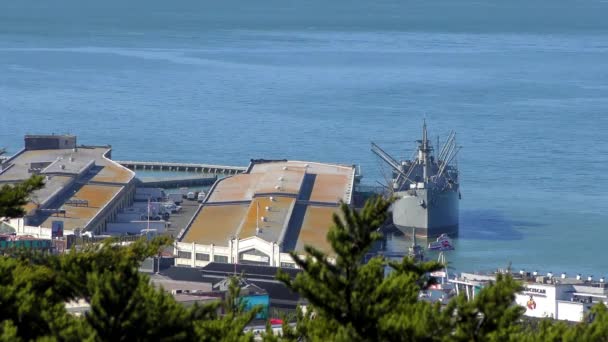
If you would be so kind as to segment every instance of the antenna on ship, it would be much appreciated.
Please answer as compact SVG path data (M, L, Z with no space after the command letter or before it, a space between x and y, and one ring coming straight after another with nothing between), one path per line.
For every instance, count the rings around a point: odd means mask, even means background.
M428 180L428 172L427 168L428 164L428 154L429 150L427 133L426 118L423 121L423 136L422 138L420 151L421 151L420 158L423 164L423 179L426 183Z

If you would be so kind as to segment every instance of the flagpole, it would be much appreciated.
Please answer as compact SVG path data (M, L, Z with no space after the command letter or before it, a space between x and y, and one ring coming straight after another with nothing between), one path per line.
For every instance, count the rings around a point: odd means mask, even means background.
M239 256L238 249L239 248L234 246L237 245L238 247L238 239L239 241L238 235L236 235L233 242L232 247L236 249L236 258L232 261L234 261L234 274L233 274L236 278L238 260Z
M148 232L150 228L149 229L150 221L150 197L148 197L147 212L147 232Z

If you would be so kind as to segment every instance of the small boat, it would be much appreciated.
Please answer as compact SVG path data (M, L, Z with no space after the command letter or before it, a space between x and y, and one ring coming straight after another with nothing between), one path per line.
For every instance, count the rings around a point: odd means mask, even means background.
M448 236L447 234L441 234L437 239L436 241L429 243L428 248L430 250L437 250L442 251L453 250L454 248L451 240Z

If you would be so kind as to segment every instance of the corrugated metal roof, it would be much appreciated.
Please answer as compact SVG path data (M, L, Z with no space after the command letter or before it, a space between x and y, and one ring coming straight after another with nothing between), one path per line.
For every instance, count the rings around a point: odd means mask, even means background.
M307 206L304 218L296 244L295 250L303 253L305 245L311 245L322 251L328 253L332 252L331 246L326 237L329 230L333 223L333 214L339 212L339 207L321 207Z
M269 242L277 242L287 250L294 249L302 251L305 244L313 245L329 253L330 247L326 240L326 234L332 224L332 214L337 211L340 200L349 203L354 182L354 167L331 164L297 161L271 161L253 164L249 172L220 180L212 191L207 202L190 227L183 241L226 246L231 236L238 235L240 239L256 236L256 226L260 228L257 236ZM284 236L287 241L280 241ZM294 211L296 204L299 209ZM265 216L265 222L260 218ZM237 231L234 226L240 227Z
M53 221L64 221L64 229L71 230L78 228L84 228L91 219L93 219L102 208L109 203L112 198L124 187L120 186L100 185L85 185L76 192L69 200L83 200L89 203L85 206L63 205L62 207L66 212L65 217L62 215L52 215L45 220L41 226L47 227L51 227Z
M295 202L295 198L280 197L275 196L271 202L270 197L257 197L251 202L245 218L238 234L240 239L246 238L252 236L257 236L267 241L272 241L277 242L279 239L283 230L287 225L289 219L290 210L293 206ZM256 235L256 228L259 227L259 231ZM256 225L256 215L257 217L257 226Z
M230 237L236 235L238 229L249 207L249 204L234 204L232 205L216 205L203 207L191 225L182 241L190 243L207 244L214 244L224 246L228 244Z

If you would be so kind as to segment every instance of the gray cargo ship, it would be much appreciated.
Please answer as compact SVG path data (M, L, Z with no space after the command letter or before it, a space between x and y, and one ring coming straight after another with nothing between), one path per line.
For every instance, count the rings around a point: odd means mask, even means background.
M459 220L459 203L460 197L458 171L456 159L460 147L456 145L455 134L453 130L436 155L429 139L428 140L426 122L423 125L422 140L418 140L416 154L409 160L399 162L372 142L372 151L387 163L392 169L392 178L389 191L396 199L392 207L392 213L393 225L404 233L409 235L414 231L416 236L424 238L434 238L444 233L453 236L458 236Z

